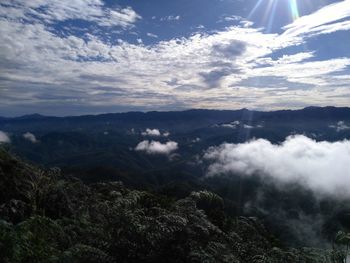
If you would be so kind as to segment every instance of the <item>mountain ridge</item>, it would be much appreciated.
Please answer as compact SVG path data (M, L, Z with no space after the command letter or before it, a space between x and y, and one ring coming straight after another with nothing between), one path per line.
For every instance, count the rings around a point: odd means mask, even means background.
M245 108L234 110L197 109L192 109L180 111L151 111L147 112L135 111L115 113L107 113L92 115L64 116L61 117L57 116L49 116L38 114L37 113L15 117L0 117L0 122L17 122L36 121L59 120L78 120L107 119L109 118L123 121L130 120L144 121L153 120L156 118L162 118L166 117L176 119L180 119L184 117L195 118L199 117L204 118L210 118L216 116L224 116L231 115L235 117L239 115L252 115L261 118L267 118L274 115L277 116L285 115L296 116L300 116L300 114L306 114L307 117L319 117L320 115L333 116L343 116L349 114L350 116L350 107L339 107L329 106L323 107L311 106L296 110L287 109L283 110L267 111L250 110Z

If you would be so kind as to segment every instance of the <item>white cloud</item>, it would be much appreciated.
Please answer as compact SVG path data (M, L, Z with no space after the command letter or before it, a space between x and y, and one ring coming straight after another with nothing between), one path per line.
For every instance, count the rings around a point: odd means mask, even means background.
M240 123L240 121L233 121L233 122L221 124L219 125L214 125L214 127L219 127L228 128L235 129L239 127Z
M336 129L338 133L339 132L345 130L349 130L350 128L350 126L346 125L344 121L340 121L335 125L331 125L328 127Z
M73 105L80 109L84 106L92 108L120 105L145 110L153 109L214 108L218 109L233 108L252 108L279 109L284 107L297 108L308 104L348 106L348 97L341 96L348 93L349 83L340 77L348 74L342 72L350 67L350 58L345 56L321 61L317 60L316 53L311 51L286 55L276 59L271 58L273 53L304 42L304 33L267 34L263 29L245 25L228 27L221 31L200 34L163 41L150 45L136 45L120 40L112 44L93 32L76 35L68 30L64 36L57 34L42 21L61 21L78 18L105 26L117 25L123 28L131 28L140 18L130 7L109 9L99 0L77 1L22 1L4 1L0 9L0 64L1 87L0 107L32 105L46 106L51 105ZM261 86L243 85L243 81L251 78L267 78L274 88ZM304 19L302 25L312 23L313 19ZM273 83L274 78L283 79L284 83ZM36 12L36 17L27 13ZM287 31L296 26L289 25ZM175 20L181 17L171 16ZM292 87L303 87L296 90Z
M42 21L46 23L52 23L56 21L64 21L74 19L81 19L86 21L93 22L101 26L118 26L124 28L132 27L135 22L142 18L131 7L121 8L120 7L114 8L106 8L102 0L97 0L72 1L66 0L52 0L48 1L44 0L27 1L15 0L8 1L8 0L1 1L0 15L10 19L23 19L32 22L37 22Z
M151 129L147 128L146 131L142 132L141 134L144 136L161 136L161 132L157 129Z
M227 16L223 17L222 21L230 22L234 21L238 21L242 20L242 17L233 15L234 16Z
M328 5L309 15L301 17L291 24L284 27L286 30L283 35L286 36L314 35L323 34L329 33L341 30L350 30L350 21L346 21L338 22L343 19L350 18L350 0L345 0L332 4Z
M2 131L0 131L0 144L3 143L10 143L11 141L8 135L6 135L8 134Z
M178 143L177 143L173 141L166 142L164 145L163 143L156 141L150 141L146 140L141 142L136 146L135 150L138 151L143 151L149 154L163 154L168 155L172 152L178 149Z
M158 38L158 35L151 33L147 33L147 36L153 38Z
M232 121L234 122L226 123L218 125L217 124L212 127L218 127L227 128L236 129L241 127L245 129L264 128L263 127L263 125L257 125L255 126L242 123L239 121Z
M176 16L174 15L170 15L165 17L160 18L160 21L176 21L181 19L181 16L177 15Z
M167 137L171 134L168 132L161 133L158 129L151 129L147 128L144 132L140 133L144 136L152 136L156 137L160 136Z
M306 187L320 194L329 194L350 197L350 171L349 167L350 159L350 141L328 142L324 141L318 142L302 135L288 137L282 144L275 145L264 139L253 140L249 142L241 144L222 144L221 146L209 148L203 157L212 162L208 169L208 175L233 173L248 176L254 175L267 176L281 183L293 183L297 182Z
M33 143L37 143L39 141L37 140L35 135L29 132L28 132L23 134L23 138Z

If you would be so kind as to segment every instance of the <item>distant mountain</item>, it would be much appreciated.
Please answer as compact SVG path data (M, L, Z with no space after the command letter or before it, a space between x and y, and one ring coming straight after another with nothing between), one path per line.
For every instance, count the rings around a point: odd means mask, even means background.
M43 119L47 117L39 114L30 114L28 115L24 115L19 117L15 117L11 119L20 120L32 120Z
M162 112L149 112L145 113L141 112L114 113L95 115L60 117L43 116L39 114L26 115L21 117L0 119L0 129L5 126L11 130L19 130L28 128L28 124L33 125L29 128L36 130L61 128L66 129L83 128L85 125L91 127L104 125L107 129L109 125L119 129L142 128L152 126L156 126L160 128L169 128L178 131L185 131L207 127L214 124L229 122L237 120L241 121L256 122L266 121L284 123L290 122L319 121L338 121L350 119L350 108L324 107L308 107L300 110L285 110L265 112L261 111L253 111L245 109L237 110L205 110L197 109L184 111Z

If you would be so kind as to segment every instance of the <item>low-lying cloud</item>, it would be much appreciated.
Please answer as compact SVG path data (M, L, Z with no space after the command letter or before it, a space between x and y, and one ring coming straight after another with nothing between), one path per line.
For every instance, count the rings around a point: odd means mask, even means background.
M176 151L178 148L178 143L177 143L173 141L169 141L163 144L163 143L156 141L150 141L146 140L141 142L136 146L135 150L138 151L143 151L149 154L161 154L168 155L174 151Z
M8 134L2 131L0 131L0 144L3 143L10 143L10 139L8 135L6 135Z
M342 197L350 197L350 171L349 167L350 159L350 141L346 140L337 142L328 142L326 141L318 142L302 135L289 136L282 144L274 144L264 139L259 139L240 144L231 144L225 143L220 146L209 148L203 158L211 162L208 168L208 175L228 174L233 173L248 176L255 175L272 178L281 183L299 183L317 193L336 195Z
M263 125L260 124L255 126L242 123L239 121L232 121L234 122L219 124L221 125L216 124L212 127L217 128L217 127L226 128L235 129L239 128L248 129L263 128Z
M168 132L161 133L158 129L151 129L147 128L144 132L140 133L144 136L148 136L161 137L159 136L167 137L171 134Z
M344 121L340 121L335 125L331 125L328 127L336 129L338 133L339 132L345 130L350 130L350 126L346 124L345 123Z
M29 132L23 134L23 138L33 143L37 143L38 141L35 135Z

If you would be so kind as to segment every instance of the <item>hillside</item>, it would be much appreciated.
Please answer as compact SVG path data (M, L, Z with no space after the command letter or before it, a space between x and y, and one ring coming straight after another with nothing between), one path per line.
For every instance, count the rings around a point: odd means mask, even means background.
M75 178L62 176L58 169L43 170L23 162L1 150L0 155L0 219L0 252L3 262L151 262L285 262L342 262L343 255L340 250L325 251L308 248L294 249L282 247L276 238L271 235L257 218L240 217L232 218L225 214L223 199L216 194L206 191L192 192L189 196L177 200L150 192L128 189L119 182L102 183L87 185Z

